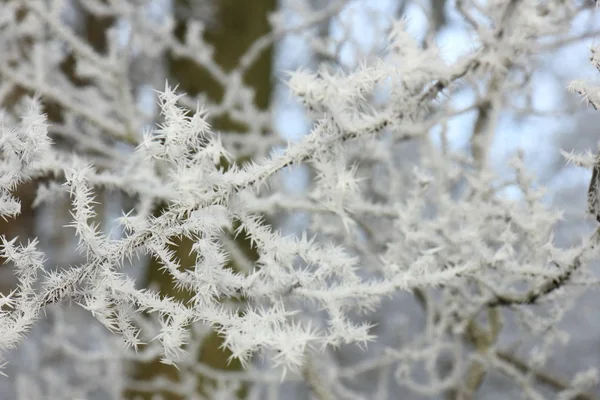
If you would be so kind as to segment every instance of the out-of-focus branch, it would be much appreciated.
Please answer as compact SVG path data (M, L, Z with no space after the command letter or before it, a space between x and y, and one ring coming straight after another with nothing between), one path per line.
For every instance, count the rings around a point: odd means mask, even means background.
M528 374L532 373L536 380L558 391L566 390L570 387L569 383L557 377L545 372L537 370L518 357L508 352L502 351L496 351L496 356L501 359L511 364L523 373ZM586 393L581 393L572 399L577 400L594 400L595 397Z
M304 369L304 376L314 396L319 400L333 400L332 396L325 386L313 359L309 357L306 362Z

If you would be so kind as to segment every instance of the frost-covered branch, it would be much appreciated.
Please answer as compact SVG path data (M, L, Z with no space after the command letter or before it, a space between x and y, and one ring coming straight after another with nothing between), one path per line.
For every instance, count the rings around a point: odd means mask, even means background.
M331 19L345 29L352 5L339 0L318 11L303 2L304 18L291 25L279 14L272 18L273 30L250 46L234 68L225 68L214 60L212 47L203 39L204 21L190 21L183 36L171 18L152 21L138 3L85 0L81 6L97 16L119 20L128 29L110 31L104 51L97 50L62 22L63 1L8 1L0 4L0 43L5 55L0 62L0 101L6 109L0 128L0 216L9 221L19 215L21 205L15 193L19 184L32 181L37 187L36 208L60 199L67 201L72 221L60 227L77 239L77 261L71 266L48 266L39 241L1 236L0 257L14 268L18 285L0 297L0 352L16 347L45 313L59 313L70 304L81 308L133 350L124 352L109 345L100 352L85 353L69 342L56 347L83 363L163 362L178 367L177 379L162 377L148 382L130 375L122 379L123 390L192 396L201 378L211 380L208 397L225 398L251 384L255 393L278 393L280 381L303 382L317 398L373 398L355 382L376 375L380 399L408 391L430 397L445 394L475 398L493 371L506 375L527 398L541 398L540 380L564 396L586 392L597 378L590 369L572 379L549 379L539 368L565 336L559 325L581 291L596 284L588 268L597 255L600 229L576 249L558 245L554 235L563 213L548 206L543 191L527 171L522 152L510 161L511 178L501 177L488 161L491 141L515 99L530 96L531 70L542 63L540 48L549 51L590 35L563 33L584 9L580 3L495 0L486 2L458 1L455 10L473 39L472 49L450 62L432 41L425 45L410 34L407 20L395 22L387 28L386 46L351 68L343 68L341 45L326 38L311 42L329 55L327 67L289 72L285 85L307 113L306 135L286 143L273 135L272 110L259 110L244 79L262 51L287 35L300 33L310 36L312 27ZM201 66L223 91L222 99L209 101L204 93L186 97L171 81L158 93L157 111L142 112L131 80L152 81L149 77L132 77L134 57L158 60L168 55ZM126 271L143 255L155 259L181 299L144 286ZM209 332L218 334L231 359L240 360L244 371L223 371L198 362ZM470 151L451 149L445 129L456 117L477 114L465 137L471 140ZM128 195L110 231L100 220L98 204L106 201L100 189ZM501 348L509 323L518 335L538 340L527 357L509 357ZM598 158L591 152L585 155L563 154L574 164L594 170L589 192L589 210L597 216ZM307 171L307 183L293 195L285 191L289 171ZM25 109L8 101L14 88L40 96ZM247 132L218 131L210 123L224 116L247 127ZM596 108L595 90L583 81L571 86ZM190 245L190 265L184 263L176 245L183 237ZM472 93L473 101L466 105L454 104L457 93ZM291 235L281 217L295 218L299 228ZM43 113L58 106L60 111L49 124ZM63 64L68 56L75 65L69 78ZM441 127L440 144L431 138ZM357 357L355 347L365 348L367 353Z

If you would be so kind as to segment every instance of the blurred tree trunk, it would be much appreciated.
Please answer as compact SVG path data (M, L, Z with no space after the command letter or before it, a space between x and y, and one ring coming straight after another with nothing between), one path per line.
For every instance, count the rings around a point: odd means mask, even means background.
M204 40L214 47L214 59L226 72L234 69L247 49L260 37L268 33L270 29L267 16L276 9L276 0L215 0L210 2L210 9L214 13L204 32ZM213 102L220 102L224 94L223 87L212 79L211 75L203 68L192 61L168 55L167 60L168 81L171 85L178 84L178 90L192 96L202 92ZM255 104L262 109L269 108L273 80L272 67L273 51L272 47L262 53L258 59L244 76L244 82L255 91ZM231 353L220 348L222 340L213 333L204 341L198 361L219 369L241 369L240 363L235 360L228 364L227 360ZM147 286L156 287L164 294L183 300L189 299L189 294L175 289L171 276L161 271L161 264L152 258L149 266ZM190 16L194 17L194 7L198 7L199 2L192 0L174 0L174 9L176 20L176 34L181 41L185 37ZM138 379L147 380L159 375L166 375L171 379L177 379L178 373L176 368L155 362L138 366L134 376ZM196 254L190 252L193 241L186 239L176 239L174 248L183 268L191 268L195 262ZM231 120L226 114L210 120L213 131L246 132L247 127ZM240 234L235 241L243 252L251 259L257 258ZM198 378L198 390L205 393L204 386L215 383ZM167 399L177 399L182 398L169 393ZM229 267L236 269L236 265L232 263ZM160 207L156 213L160 215ZM144 395L148 400L151 396ZM243 389L239 395L243 396Z
M446 0L431 0L431 17L432 15L431 21L432 25L431 30L436 33L447 23L447 19L445 11Z

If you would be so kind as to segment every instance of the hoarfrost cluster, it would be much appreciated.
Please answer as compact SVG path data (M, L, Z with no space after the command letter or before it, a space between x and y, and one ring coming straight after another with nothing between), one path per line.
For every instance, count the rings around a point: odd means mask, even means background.
M68 206L70 221L52 227L76 238L77 257L62 265L54 253L62 251L37 240L3 234L0 254L17 282L1 296L0 349L4 354L31 336L42 341L33 356L40 366L38 388L7 364L22 398L85 398L102 386L105 398L119 398L125 391L168 394L189 398L233 398L244 388L254 398L281 397L286 384L304 383L316 398L387 398L395 393L472 398L492 372L506 376L525 398L544 399L549 388L560 398L580 398L598 382L597 365L561 381L537 372L569 335L558 326L564 315L572 312L577 296L598 283L589 268L600 240L600 229L572 248L557 245L553 233L564 214L544 202L544 193L526 167L522 151L511 160L512 177L500 177L491 165L488 154L501 117L531 92L530 78L545 55L593 34L573 34L569 28L584 13L594 13L593 2L505 0L447 2L471 34L473 48L450 63L430 37L415 39L402 18L388 25L385 48L375 49L352 68L342 66L341 49L353 36L319 35L316 26L342 18L354 2L336 1L319 8L308 2L293 2L271 16L272 31L254 42L233 68L223 68L213 56L215 49L202 38L212 19L191 14L185 35L177 34L177 12L159 18L152 13L152 2L8 0L0 4L0 99L3 109L0 140L0 214L9 222L20 215L19 186L35 182L34 206L49 213ZM310 130L300 139L283 143L273 124L273 111L261 109L243 77L266 49L290 34L305 36L321 64L290 72L284 82L311 119ZM168 56L202 66L224 92L219 101L202 93L186 96L168 76L164 62ZM240 360L242 370L220 370L198 361L206 338L216 331L231 360ZM95 347L72 335L73 322L64 315L84 310L116 337L94 331ZM454 117L475 112L468 152L449 146L446 127ZM170 294L141 284L142 279L130 270L141 269L152 258L175 288ZM82 378L61 381L42 367L43 351L60 353ZM131 362L148 362L160 358L177 378L138 379L130 371ZM77 30L77 15L115 21L105 28L102 49ZM507 324L517 338L538 339L521 359L502 340ZM102 223L98 210L112 202L107 193L121 193L116 229ZM285 189L286 174L303 168L311 172L306 189L292 195ZM596 108L598 91L585 81L570 86ZM245 127L244 133L214 130L212 120L225 117ZM594 170L596 156L564 153L567 160ZM158 110L139 105L147 90L169 81L156 92ZM477 100L466 107L457 107L454 94L473 89ZM295 232L285 231L281 216L295 216L303 221ZM191 265L184 265L176 245L190 242ZM352 383L367 376L377 377L374 390ZM46 333L36 332L37 323L50 316L54 323ZM590 212L597 214L595 179L591 179ZM197 13L214 13L216 5L204 4ZM297 24L285 24L286 13L294 13Z

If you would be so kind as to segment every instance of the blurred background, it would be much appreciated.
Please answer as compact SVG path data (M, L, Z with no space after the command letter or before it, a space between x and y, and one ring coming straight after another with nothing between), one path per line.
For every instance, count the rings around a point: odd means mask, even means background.
M141 128L146 128L157 121L156 90L163 90L165 81L207 106L214 131L255 135L265 143L251 152L265 154L282 148L286 141L294 142L310 131L312 124L301 104L288 93L286 71L323 68L351 71L364 61L383 56L392 19L405 19L409 32L426 47L433 40L449 63L477 46L453 0L367 0L347 1L303 0L164 0L140 1L136 6L143 10L137 18L158 27L174 22L176 36L182 40L193 31L213 47L213 61L226 72L236 68L253 43L270 32L316 20L306 28L272 37L243 72L244 87L250 91L248 103L229 105L224 85L207 67L164 51L149 52L140 38L132 35L138 21L121 19L103 11L104 1L64 0L61 16L63 23L100 53L110 51L110 37L132 52L128 72L134 104L147 117ZM524 152L526 165L536 176L536 183L547 187L546 203L564 210L564 221L556 229L556 240L564 247L579 243L597 223L586 216L586 194L591 172L565 163L559 150L584 152L598 149L600 112L594 112L566 89L572 79L599 79L598 73L589 62L590 48L600 30L600 21L593 7L586 8L572 24L570 35L581 38L540 56L540 61L530 72L530 95L512 99L497 121L489 161L500 176L512 174L507 162L520 148ZM64 388L81 387L81 399L154 398L157 392L126 382L125 375L137 382L155 381L160 376L180 380L179 371L154 360L123 362L116 339L75 304L50 308L46 316L8 357L7 377L0 377L0 399L58 399L73 395ZM22 213L18 218L0 222L0 232L10 239L17 236L22 243L37 236L47 257L48 268L65 268L78 263L77 238L65 226L70 219L68 198L38 207L35 203L37 185L50 185L42 179L19 186L18 195L22 200ZM558 348L546 368L559 376L569 377L583 366L600 366L600 319L597 312L600 296L590 290L562 322L572 327L570 345ZM380 341L371 351L417 333L423 318L411 296L401 294L389 300L371 318L379 324ZM451 148L468 152L478 110L474 109L430 130L431 141L439 144L440 132L444 129ZM141 287L152 287L172 296L181 296L155 260L141 258L126 270ZM121 235L114 221L134 201L118 191L97 191L99 221L106 232ZM227 363L228 353L220 348L220 339L208 331L201 331L202 347L196 361L215 370L240 370L239 362ZM255 392L242 384L237 392L240 397L300 399L309 397L308 388L301 382L271 383L278 390ZM499 377L490 376L478 399L519 399L519 389ZM295 168L285 172L282 184L290 194L302 193L312 179L309 168ZM299 232L309 227L307 217L300 211L268 220L286 232ZM74 88L92 84L79 76L74 56L66 56L58 66ZM45 112L55 126L70 127L63 103L45 99ZM450 100L459 109L475 103L477 94L470 85L465 85L452 92ZM15 84L3 96L2 106L12 112L22 97L33 90ZM218 381L207 374L197 389L207 398L219 398ZM409 166L418 161L417 143L407 143L399 155ZM183 240L174 246L183 264L192 265L191 244ZM0 282L2 293L8 293L16 284L9 267L1 269ZM351 364L367 354L349 349L338 352L340 363ZM59 132L53 132L56 145L79 151L78 144ZM392 326L384 320L400 307L406 310L404 321ZM114 150L125 156L132 151L132 144L114 143ZM397 387L397 398L423 398ZM88 364L89 354L103 354L103 363ZM367 375L355 385L376 385ZM508 189L502 195L518 198L519 191ZM240 113L255 115L251 122L235 116ZM174 399L186 396L164 393L165 398ZM253 251L246 245L245 250L251 260ZM241 151L237 159L249 158Z

